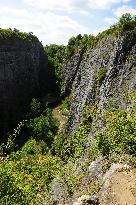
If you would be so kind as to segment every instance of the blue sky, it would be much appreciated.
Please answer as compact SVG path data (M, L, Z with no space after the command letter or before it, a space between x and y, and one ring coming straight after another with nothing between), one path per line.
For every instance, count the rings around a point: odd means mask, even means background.
M132 15L136 15L136 0L0 0L0 28L16 28L22 31L29 32L33 32L39 39L44 45L52 43L61 44L66 44L69 38L78 34L82 34L86 33L95 35L101 31L109 27L113 24L117 22L118 18L123 14L128 12L132 14Z

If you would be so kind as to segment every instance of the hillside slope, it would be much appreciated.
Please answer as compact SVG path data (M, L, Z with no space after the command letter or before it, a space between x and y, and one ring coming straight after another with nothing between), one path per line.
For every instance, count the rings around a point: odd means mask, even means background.
M73 37L70 40L68 46L64 46L50 45L45 48L48 54L49 61L47 67L47 57L40 42L31 34L21 33L16 30L2 31L2 35L0 35L1 48L0 81L0 106L2 117L0 119L9 130L9 124L14 122L15 118L22 118L21 122L9 132L4 135L6 142L0 144L0 205L34 205L32 204L42 205L135 205L136 197L135 183L136 151L136 18L126 14L119 21L115 26L101 33L97 36L88 35ZM62 71L62 76L60 73L63 66L63 58L65 58L65 65ZM52 68L55 73L57 85L52 74ZM23 110L26 110L27 117L21 115ZM56 96L59 92L62 85L61 96ZM30 100L35 96L40 98Z
M71 106L71 110L69 118L68 129L69 132L73 131L78 125L81 122L83 111L84 106L87 105L97 104L97 107L100 113L103 113L105 109L109 108L110 104L117 108L126 109L128 105L128 97L136 88L136 31L120 33L117 35L111 34L104 37L96 44L94 48L88 48L86 51L84 48L80 49L78 53L74 55L71 61L66 63L63 72L64 79L64 83L62 89L62 95L67 95L71 93L73 100Z

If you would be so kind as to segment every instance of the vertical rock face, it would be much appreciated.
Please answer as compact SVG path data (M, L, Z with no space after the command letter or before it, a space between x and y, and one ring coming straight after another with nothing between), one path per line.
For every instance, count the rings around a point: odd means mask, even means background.
M29 102L30 102L31 98L38 95L40 89L41 83L45 84L44 79L48 88L48 82L50 81L47 66L47 58L44 52L43 48L41 44L36 37L32 40L24 39L19 36L15 36L5 37L0 34L0 130L6 129L9 125L15 124L13 123L20 118L20 114L24 112L27 108ZM48 76L48 81L46 80Z
M71 62L67 63L66 62L65 69L62 70L62 74L64 77L64 84L63 82L64 86L62 88L62 92L61 90L62 96L67 96L71 93L71 89L73 89L72 86L73 88L73 84L75 81L76 76L79 69L80 64L82 60L83 55L85 50L86 49L84 47L80 49L78 53L74 56Z
M62 90L66 90L70 89L73 99L69 118L68 129L69 132L73 131L80 122L82 117L84 105L89 104L97 103L99 109L101 113L109 107L110 101L114 101L116 107L125 108L127 107L127 101L128 95L136 89L136 33L134 32L121 34L117 36L109 35L100 40L93 49L87 49L84 53L80 54L80 52L74 56L71 62L66 65L63 71L64 79L64 84ZM73 64L76 69L76 73L71 77L72 81L71 81L67 81L69 72L71 76L72 71L68 71L73 69ZM79 61L74 57L82 55L82 59L79 57L77 58L81 59L79 65ZM126 103L124 104L124 100Z

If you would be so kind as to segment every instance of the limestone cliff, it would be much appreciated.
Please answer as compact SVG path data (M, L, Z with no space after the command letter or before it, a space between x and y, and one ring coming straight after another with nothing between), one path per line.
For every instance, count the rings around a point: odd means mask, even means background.
M47 64L47 57L44 52L42 45L36 37L31 34L21 33L17 31L7 30L0 30L0 131L10 127L16 120L20 119L21 113L27 110L27 107L30 102L31 98L40 95L39 91L45 93L50 92L52 86L51 83L51 74L48 69ZM40 88L44 86L44 89Z
M64 83L62 90L62 95L67 95L71 93L73 99L70 111L68 126L68 131L72 132L81 121L82 116L83 112L83 107L88 104L96 103L101 115L109 106L111 102L115 107L126 108L128 103L128 95L136 89L136 35L135 30L131 32L127 32L107 35L99 40L93 48L81 49L79 51L76 55L74 55L71 61L67 62L63 70Z

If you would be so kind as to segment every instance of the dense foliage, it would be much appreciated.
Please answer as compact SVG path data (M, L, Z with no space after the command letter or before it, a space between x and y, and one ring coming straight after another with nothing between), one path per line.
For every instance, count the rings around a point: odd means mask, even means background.
M85 34L83 36L80 34L75 37L74 36L69 39L66 52L66 56L69 61L73 55L78 52L78 50L82 47L86 48L88 44L89 45L92 45L93 40L94 42L95 37L93 35L89 35Z
M70 97L66 97L64 100L63 99L60 106L60 110L62 114L63 115L67 117L68 117L70 109L71 99Z
M59 171L61 167L61 163L62 163L58 157L54 157L49 155L42 155L40 149L41 149L39 144L33 139L30 139L25 145L22 149L22 150L15 153L10 153L12 154L3 160L5 161L1 161L0 168L0 204L2 205L6 204L7 205L14 205L18 204L19 205L42 204L46 193L49 189L49 185L51 181Z
M136 112L135 112L130 115L128 112L129 111L123 110L114 109L109 112L105 114L104 120L106 125L106 129L101 132L97 135L96 141L99 151L104 155L108 155L113 153L114 152L118 153L119 154L124 153L128 154L133 155L135 154L136 146Z
M30 110L30 119L24 120L18 124L17 128L10 134L8 140L6 144L1 144L0 149L0 175L1 179L0 186L0 204L18 204L22 205L39 203L42 204L46 193L49 189L49 185L51 181L59 171L61 167L59 163L63 163L60 158L49 154L49 149L58 130L58 121L54 118L52 114L52 110L48 108L44 109L41 103L37 99L33 99L31 103ZM25 135L29 135L27 140L24 145L22 143L22 148L17 151L18 147L17 140Z
M55 124L51 112L47 108L46 114L43 114L25 123L31 127L32 132L31 136L19 151L15 152L12 148L9 155L3 157L1 154L0 175L1 179L0 184L0 204L16 204L20 205L25 204L42 204L51 189L51 184L53 179L59 177L61 181L59 182L66 184L68 193L70 196L77 187L82 183L82 180L86 173L86 165L82 166L79 174L77 175L73 166L84 153L87 148L88 150L88 135L91 131L92 127L89 117L91 113L97 113L96 106L92 106L86 108L83 123L76 132L69 136L68 136L60 132L53 143L53 138L56 134L56 130L57 124ZM90 155L90 161L101 154L105 156L109 156L113 153L134 155L136 148L136 118L135 105L129 111L116 109L115 108L108 111L103 118L103 122L106 128L98 132L95 142L91 148L90 146L90 152L94 156ZM15 136L19 134L23 123L20 123L18 128L14 131ZM72 165L65 166L68 161ZM91 117L96 118L96 114ZM10 137L9 145L12 140ZM88 119L90 123L87 123Z
M59 156L65 161L66 161L71 158L76 159L80 157L84 153L86 140L87 140L87 137L90 131L90 127L87 125L83 125L79 127L79 130L78 130L73 134L68 137L68 136L63 134L58 136L53 145L52 151L58 156Z
M55 73L56 81L58 88L59 89L61 89L62 81L62 77L61 73L63 66L64 66L63 61L65 57L66 49L66 47L62 45L50 44L52 45L48 45L44 48L46 53L47 53L48 57L48 63L49 67L53 69Z
M0 37L2 41L2 39L4 40L8 40L6 39L11 40L9 39L13 40L17 39L15 38L26 40L28 42L37 42L39 41L37 37L35 35L34 36L32 32L27 33L25 32L21 32L17 29L13 29L13 31L11 28L7 29L1 29L0 27Z
M123 15L122 16L119 20L119 21L116 26L118 27L116 28L120 31L130 31L136 29L136 16L131 16L131 14L127 13Z
M57 120L53 118L52 111L49 109L48 109L42 113L39 117L35 117L34 119L30 119L27 125L30 129L31 130L31 134L35 139L39 140L43 139L46 143L48 147L50 147L53 141L54 137L58 130L58 122Z

